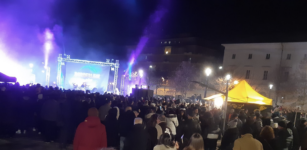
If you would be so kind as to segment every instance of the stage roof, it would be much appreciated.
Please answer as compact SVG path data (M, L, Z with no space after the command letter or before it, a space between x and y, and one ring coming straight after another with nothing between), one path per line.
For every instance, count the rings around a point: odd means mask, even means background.
M228 93L228 100L229 102L246 103L256 104L265 105L272 105L272 99L266 97L262 95L257 92L244 80L238 84L231 90ZM218 94L211 96L204 99L209 100L214 99L219 97L223 97L224 100L225 98L226 97L222 94Z

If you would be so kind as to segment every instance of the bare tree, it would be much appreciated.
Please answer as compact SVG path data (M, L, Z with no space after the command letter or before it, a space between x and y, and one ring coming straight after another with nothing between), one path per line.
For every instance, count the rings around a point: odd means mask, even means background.
M171 84L176 90L176 91L181 93L185 97L188 91L193 89L193 86L191 85L195 84L190 81L193 81L195 79L198 74L196 68L189 62L182 62L176 70L171 82Z

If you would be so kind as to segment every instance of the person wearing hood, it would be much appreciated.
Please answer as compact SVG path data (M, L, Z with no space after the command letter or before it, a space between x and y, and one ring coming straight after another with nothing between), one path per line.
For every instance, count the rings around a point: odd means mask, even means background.
M106 130L107 134L108 143L108 147L118 147L119 145L119 124L117 119L118 109L114 107L115 108L110 109L106 118L105 123Z
M101 122L103 123L104 122L109 110L111 109L111 100L107 100L106 103L99 108L99 117Z
M78 127L74 138L73 145L73 149L76 150L96 150L107 147L107 138L105 126L100 122L98 111L97 109L93 107L88 110L88 117L86 118L84 122L80 123Z

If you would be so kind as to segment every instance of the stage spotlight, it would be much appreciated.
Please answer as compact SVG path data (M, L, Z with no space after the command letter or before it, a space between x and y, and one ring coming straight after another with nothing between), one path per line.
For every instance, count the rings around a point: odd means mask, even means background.
M31 63L29 64L30 68L33 68L33 64Z
M114 71L114 67L111 67L111 71Z
M154 66L151 65L148 67L152 68Z
M139 72L140 77L143 77L143 72L144 74L143 70L140 69Z

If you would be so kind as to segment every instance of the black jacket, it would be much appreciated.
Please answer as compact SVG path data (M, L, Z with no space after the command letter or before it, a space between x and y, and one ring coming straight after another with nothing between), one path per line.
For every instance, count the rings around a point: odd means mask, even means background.
M239 133L237 128L229 128L231 129L227 129L225 132L221 142L221 150L232 149L234 144L234 141L239 137Z
M110 120L106 119L105 124L105 126L107 134L107 143L108 147L118 147L119 145L119 126L118 122L115 117L115 119Z
M277 144L277 140L275 139L270 140L266 140L262 138L258 138L258 140L262 143L263 147L263 150L278 150L279 149Z
M136 124L138 125L134 125L133 129L131 133L127 138L124 145L124 150L146 150L148 147L148 135L144 128L144 126L140 124Z
M176 138L177 141L181 141L180 139L182 135L184 135L183 142L183 146L187 146L191 137L194 133L198 133L201 134L201 129L200 124L198 120L191 119L187 119L185 122L180 125L179 126L177 133Z
M134 124L135 115L132 111L128 111L126 112L121 115L120 114L119 121L119 130L120 136L125 137L127 137L131 132L133 128Z

